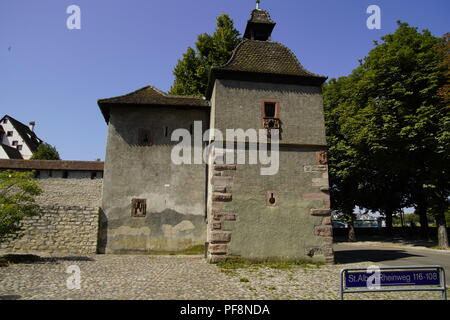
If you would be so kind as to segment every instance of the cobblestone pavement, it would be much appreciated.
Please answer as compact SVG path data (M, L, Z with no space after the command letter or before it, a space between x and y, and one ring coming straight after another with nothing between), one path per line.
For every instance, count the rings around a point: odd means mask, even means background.
M96 255L87 257L73 257L43 258L40 262L12 264L6 267L0 267L0 299L157 299L180 299L197 300L218 299L229 300L252 299L338 299L339 271L344 265L299 267L285 270L257 267L224 271L217 266L209 264L200 256L161 256L127 255ZM440 293L409 293L379 293L348 295L350 299L439 299ZM81 271L81 289L67 289L66 281L71 275L65 272L70 265L78 265ZM359 263L344 266L364 266L369 265Z

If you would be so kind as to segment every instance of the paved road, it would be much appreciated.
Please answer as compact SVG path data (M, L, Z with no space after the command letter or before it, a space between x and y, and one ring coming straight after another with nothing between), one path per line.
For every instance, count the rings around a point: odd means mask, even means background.
M369 261L383 265L388 266L429 265L440 265L444 267L446 275L446 282L449 287L450 285L450 252L440 252L436 250L430 250L414 248L410 248L405 246L400 247L395 245L391 246L385 244L381 245L342 243L338 243L334 245L335 254L337 262L341 264L354 263Z

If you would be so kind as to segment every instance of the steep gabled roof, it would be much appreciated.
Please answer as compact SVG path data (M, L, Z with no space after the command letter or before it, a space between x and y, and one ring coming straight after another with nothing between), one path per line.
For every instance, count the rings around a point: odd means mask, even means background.
M292 51L280 43L268 41L245 40L236 47L231 58L225 65L211 68L208 90L206 96L210 98L215 79L219 78L239 80L248 80L264 82L283 83L292 83L316 85L320 85L328 78L313 73L304 68L300 63Z
M43 141L37 137L37 136L34 132L30 130L30 128L19 121L8 115L5 115L0 121L6 118L8 119L21 137L30 150L30 151L34 153L37 149L38 147Z
M8 156L9 159L23 159L23 158L19 150L15 148L2 144L1 143L0 148L2 148Z
M187 96L178 96L165 93L152 86L147 86L136 91L121 96L98 100L98 104L107 123L109 121L110 111L110 107L114 105L130 105L153 106L164 106L204 108L209 108L209 102L202 98Z

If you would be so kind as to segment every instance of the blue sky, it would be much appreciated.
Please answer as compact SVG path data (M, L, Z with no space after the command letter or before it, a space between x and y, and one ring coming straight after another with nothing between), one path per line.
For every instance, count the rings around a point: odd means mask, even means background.
M104 159L106 144L107 127L97 106L97 99L124 94L151 84L165 91L169 90L173 80L172 69L187 47L194 44L197 35L204 32L214 32L215 18L223 12L230 15L239 31L243 32L250 12L255 6L255 0L196 0L192 1L172 0L39 0L0 0L0 116L8 114L25 123L35 119L37 135L56 147L64 160L87 160ZM426 28L439 37L450 30L450 1L446 0L370 0L308 0L261 0L261 7L270 11L272 18L277 22L272 39L290 47L309 71L332 77L348 75L373 46L373 41L395 30L397 20L405 21L421 30ZM373 4L380 5L382 17L381 30L370 30L366 27L367 7ZM66 27L67 7L74 4L81 8L81 30L70 30Z

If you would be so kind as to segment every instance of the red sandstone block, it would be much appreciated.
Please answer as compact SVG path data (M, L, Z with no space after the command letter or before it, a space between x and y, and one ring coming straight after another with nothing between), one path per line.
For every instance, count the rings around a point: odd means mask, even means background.
M212 254L209 258L209 262L212 263L216 263L221 262L227 260L227 256L226 255L222 255Z
M229 242L231 239L231 232L217 231L213 231L210 235L210 241L211 243L222 242Z
M223 219L225 221L236 221L237 215L236 213L222 212L216 212L213 214L213 218L216 220L221 220Z
M212 200L214 201L223 202L227 202L232 201L232 194L228 193L213 193L212 196Z
M311 215L314 216L330 216L331 212L330 210L326 209L311 209L310 212Z
M211 179L211 184L213 184L215 186L227 186L231 185L233 181L233 177L231 176L213 176Z
M302 195L304 199L318 199L329 200L330 198L331 197L327 194L320 192L321 193L318 192L314 193L305 193Z
M208 247L209 252L213 254L226 254L228 251L228 245L226 244L210 244Z
M317 236L327 237L331 237L332 235L332 227L330 226L316 226L314 229L314 234Z
M236 170L236 165L230 164L217 164L219 165L214 165L214 170L219 171L232 170Z
M322 220L322 225L330 225L332 224L331 217L324 217Z

